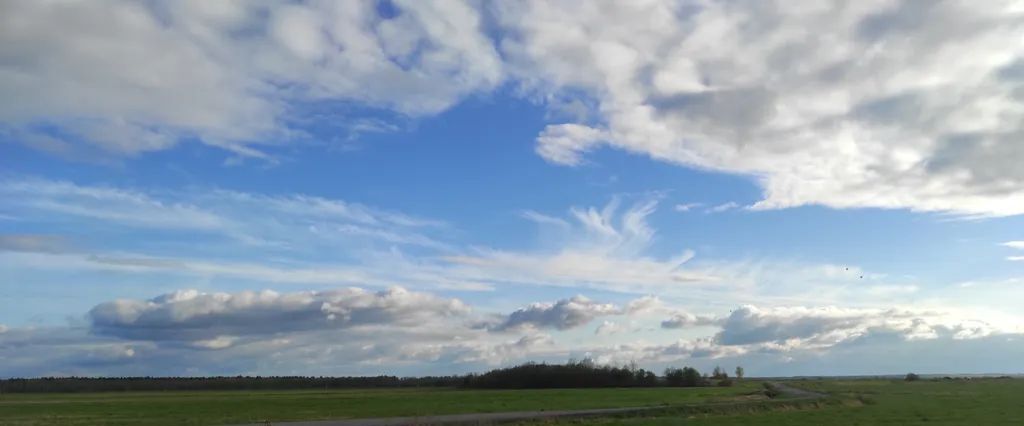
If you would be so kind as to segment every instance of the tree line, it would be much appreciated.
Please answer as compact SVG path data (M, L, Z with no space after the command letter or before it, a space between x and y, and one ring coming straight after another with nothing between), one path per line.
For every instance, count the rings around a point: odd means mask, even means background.
M660 377L654 372L633 365L625 366L596 365L593 361L586 359L581 361L573 360L565 364L528 363L506 368L499 368L480 374L417 377L377 376L333 377L279 376L157 377L56 377L0 379L0 393L148 391L249 390L346 389L355 388L448 387L495 389L584 388L607 387L645 387L666 386L687 387L720 385L727 386L732 384L732 379L718 366L710 375L701 373L693 367L667 368ZM743 367L736 367L736 377L742 379Z
M144 391L246 390L289 390L312 389L381 388L416 387L448 387L459 386L464 382L461 376L402 377L390 376L318 377L298 376L218 376L214 377L57 377L0 379L0 393L87 392Z

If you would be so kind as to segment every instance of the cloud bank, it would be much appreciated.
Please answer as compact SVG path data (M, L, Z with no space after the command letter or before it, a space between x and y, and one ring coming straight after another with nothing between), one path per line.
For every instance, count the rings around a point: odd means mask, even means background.
M556 112L574 104L574 120L552 122L536 137L536 152L552 163L575 166L588 164L587 153L606 146L683 166L749 175L763 188L763 198L753 208L772 209L814 204L838 208L896 208L974 216L1002 216L1024 214L1024 174L1018 164L1024 121L1024 50L1010 41L1024 36L1019 4L998 0L982 8L969 1L928 2L893 0L849 2L659 1L578 4L574 2L529 1L487 6L474 2L447 1L237 3L179 2L169 5L110 0L98 2L13 1L0 5L0 100L0 135L43 150L71 155L91 147L107 155L120 156L167 149L190 139L226 149L235 155L272 159L269 145L309 141L303 127L310 122L368 122L351 108L334 108L341 116L307 114L318 106L353 106L409 117L430 117L471 96L488 96L504 85Z
M362 326L395 326L408 327L434 324L443 319L468 314L468 307L457 299L443 299L432 295L395 288L378 292L370 292L357 287L332 291L291 293L283 294L272 291L229 293L202 293L195 290L185 290L159 296L150 300L117 300L97 305L88 314L93 331L100 334L137 340L159 341L189 341L201 344L227 345L236 338L254 335L271 335L290 332L346 328Z
M904 355L913 353L924 358L939 344L947 361L958 361L966 373L991 366L972 362L979 344L1003 348L1007 357L1019 352L1023 330L1019 322L998 324L972 314L901 308L873 309L814 306L745 306L706 316L688 314L660 301L654 310L648 297L621 306L578 297L550 303L536 303L508 313L481 310L457 299L396 288L375 292L350 287L334 290L293 292L251 291L208 293L185 289L148 299L120 299L100 303L90 310L82 327L0 327L0 354L5 360L0 376L64 374L352 374L383 373L444 374L473 371L525 361L561 362L571 358L589 357L600 363L623 364L635 361L651 369L680 364L707 366L728 362L745 364L752 373L762 375L813 367L832 358L846 360L841 372L879 372L878 368L912 369L919 360ZM897 362L847 359L857 353L903 353ZM502 318L491 327L474 326L480 317ZM681 339L686 328L699 325L710 329ZM579 341L577 329L600 322ZM668 321L658 322L666 310L676 312ZM797 358L807 361L801 365L787 365ZM998 365L1010 365L1011 358L1005 358ZM625 322L601 319L616 316ZM819 374L838 371L814 370Z

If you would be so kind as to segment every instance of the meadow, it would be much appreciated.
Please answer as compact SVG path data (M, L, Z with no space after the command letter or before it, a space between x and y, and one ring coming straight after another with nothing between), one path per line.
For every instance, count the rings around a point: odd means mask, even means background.
M926 380L907 382L900 380L827 380L786 380L789 386L826 393L830 396L819 400L777 398L770 400L760 395L762 382L747 379L732 387L555 389L533 390L471 390L448 388L429 388L263 391L123 392L60 394L0 394L0 425L85 424L199 425L251 423L269 421L332 419L521 411L656 406L663 408L641 414L536 422L531 424L663 425L821 425L959 425L1024 424L1024 379Z
M691 409L667 410L652 416L586 419L586 424L613 425L672 425L679 424L709 426L744 425L754 424L763 425L999 425L1024 424L1024 379L984 379L980 380L924 380L913 382L898 380L805 380L784 382L792 386L828 393L830 397L818 403L788 405L781 400L776 408L754 409L737 406L728 411L709 414Z
M707 387L697 388L606 388L584 389L496 390L467 390L447 388L431 388L264 391L121 392L58 394L0 394L0 425L38 425L49 424L72 425L112 424L123 425L203 425L248 423L269 421L331 419L538 410L604 408L694 404L728 400L759 390L760 384L749 382L726 388Z

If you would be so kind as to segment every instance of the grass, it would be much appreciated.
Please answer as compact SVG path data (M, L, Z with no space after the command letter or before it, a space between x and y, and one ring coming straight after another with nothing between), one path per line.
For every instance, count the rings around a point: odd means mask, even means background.
M1024 379L986 379L966 381L930 381L908 382L893 380L835 380L793 381L790 385L830 393L832 397L823 401L807 401L800 403L777 402L774 407L762 404L736 405L726 410L669 410L649 416L590 419L562 422L610 425L673 425L678 424L711 426L756 424L763 425L977 425L1024 424Z
M729 388L646 388L610 389L520 390L464 390L431 388L307 391L234 391L55 394L0 394L0 425L36 425L49 424L72 425L96 424L181 425L232 424L269 421L331 419L395 416L415 416L462 413L627 407L690 404L728 400L756 390L759 385L752 382Z
M746 380L735 387L683 389L669 388L530 390L389 389L316 391L151 392L70 394L0 394L0 425L67 424L172 424L176 425L231 424L266 421L329 419L487 412L653 406L665 407L642 415L566 420L546 423L621 425L806 425L959 425L1024 424L1024 379L986 379L968 381L830 380L792 381L789 385L828 393L832 396L824 400L788 400L784 398L768 401L749 395L760 388L760 382Z

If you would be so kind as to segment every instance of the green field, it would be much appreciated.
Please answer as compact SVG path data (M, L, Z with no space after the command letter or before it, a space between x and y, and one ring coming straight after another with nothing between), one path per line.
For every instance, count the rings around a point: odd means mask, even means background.
M81 394L0 394L0 425L71 424L229 424L267 421L432 415L437 414L651 406L664 406L661 410L643 415L565 420L553 423L619 425L738 425L753 424L776 425L904 425L908 424L955 425L1024 424L1024 379L986 379L906 382L898 380L811 380L786 382L793 386L827 393L831 396L822 400L790 400L783 397L771 400L757 395L762 383L748 380L730 388L661 388L534 390L464 390L429 388L316 391L243 391L95 393Z
M314 391L244 391L154 392L64 394L0 394L0 425L85 424L204 425L289 420L326 419L488 412L625 407L689 404L725 400L759 389L759 384L752 382L729 388L660 388L532 390L385 389Z
M831 397L819 404L807 404L803 407L782 403L776 408L758 412L738 406L730 414L702 414L682 411L664 413L651 417L595 419L586 419L587 424L618 425L671 425L678 424L712 426L725 425L948 425L1024 425L1024 379L986 379L981 380L924 381L908 382L896 380L835 380L786 382L793 386L830 393Z

